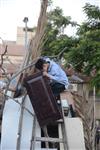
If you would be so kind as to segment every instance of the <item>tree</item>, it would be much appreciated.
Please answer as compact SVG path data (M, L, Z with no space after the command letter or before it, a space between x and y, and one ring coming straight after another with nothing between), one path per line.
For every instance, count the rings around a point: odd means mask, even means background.
M79 72L86 73L84 74L95 76L93 77L93 81L92 83L98 87L100 87L100 8L93 5L91 5L87 3L83 8L84 12L85 12L87 17L87 21L84 22L79 28L77 32L78 37L77 44L74 48L73 46L72 48L68 54L67 54L69 61L73 63L76 68ZM92 73L94 69L94 67L96 72L94 74Z
M58 6L57 8L55 8L52 12L51 10L48 14L48 22L46 32L45 42L43 43L45 43L43 49L43 55L55 55L59 53L63 48L67 46L68 48L72 46L73 44L73 40L75 40L71 37L68 37L68 36L64 34L64 29L65 29L67 25L72 24L70 25L74 26L78 23L71 21L71 17L67 16L66 18L63 14L62 8L61 10Z

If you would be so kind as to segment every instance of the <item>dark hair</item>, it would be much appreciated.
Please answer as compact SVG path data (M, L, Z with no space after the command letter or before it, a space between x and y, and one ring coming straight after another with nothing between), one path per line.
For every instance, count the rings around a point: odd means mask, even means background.
M35 69L36 68L40 70L44 69L43 68L43 64L47 63L45 60L40 58L41 59L38 59L35 65Z

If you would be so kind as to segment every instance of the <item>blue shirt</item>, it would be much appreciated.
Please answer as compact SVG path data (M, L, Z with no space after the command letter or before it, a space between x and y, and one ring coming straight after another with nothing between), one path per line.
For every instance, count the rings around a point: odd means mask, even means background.
M65 85L65 88L67 88L69 84L68 79L66 75L66 74L58 64L53 61L49 60L50 64L48 70L48 74L49 74L51 79L57 82Z

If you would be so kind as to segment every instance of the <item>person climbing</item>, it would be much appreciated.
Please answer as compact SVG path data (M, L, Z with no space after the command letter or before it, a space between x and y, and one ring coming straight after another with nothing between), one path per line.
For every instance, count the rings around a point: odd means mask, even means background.
M55 62L54 61L49 59L50 58L42 58L38 59L35 65L35 68L43 72L43 76L47 77L50 81L50 85L52 90L55 97L60 95L60 93L64 91L66 89L67 89L69 84L68 79L65 72L64 71L60 66L60 65Z

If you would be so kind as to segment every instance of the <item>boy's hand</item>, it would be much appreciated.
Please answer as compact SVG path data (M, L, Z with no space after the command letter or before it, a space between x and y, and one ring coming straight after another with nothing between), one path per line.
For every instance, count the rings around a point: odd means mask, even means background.
M43 76L47 76L45 77L50 78L48 73L45 71L43 72Z

